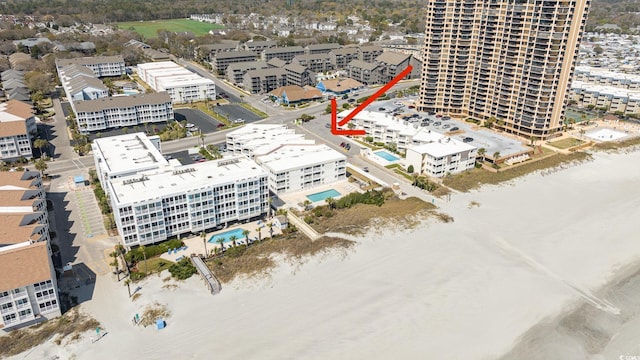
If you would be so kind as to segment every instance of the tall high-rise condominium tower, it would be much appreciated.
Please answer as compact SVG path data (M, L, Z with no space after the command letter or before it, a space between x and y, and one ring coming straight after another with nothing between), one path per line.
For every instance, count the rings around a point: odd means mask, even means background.
M426 37L423 52L423 68L418 106L419 110L492 121L496 125L508 131L527 137L544 138L561 128L565 116L567 93L570 85L590 2L586 0L426 0Z

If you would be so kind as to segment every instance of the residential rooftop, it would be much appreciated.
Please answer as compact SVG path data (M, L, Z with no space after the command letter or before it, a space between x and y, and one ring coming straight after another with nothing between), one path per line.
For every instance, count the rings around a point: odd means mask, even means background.
M100 156L105 159L105 166L109 173L114 174L126 173L145 170L162 166L167 166L169 163L144 133L134 133L96 139L93 141L93 151L99 153Z
M74 103L76 112L99 112L107 109L120 108L132 108L138 106L153 104L158 104L171 103L171 99L169 94L165 92L160 92L156 93L148 93L125 96L118 96L103 98L92 100L79 101Z
M256 157L256 162L276 173L292 169L302 168L311 165L324 162L346 160L346 156L324 144L306 144L302 145L292 144L284 144L267 154Z
M51 270L49 260L49 254L46 242L39 242L31 244L27 243L21 246L15 246L10 249L4 250L0 250L0 292L6 291L52 279L51 278Z

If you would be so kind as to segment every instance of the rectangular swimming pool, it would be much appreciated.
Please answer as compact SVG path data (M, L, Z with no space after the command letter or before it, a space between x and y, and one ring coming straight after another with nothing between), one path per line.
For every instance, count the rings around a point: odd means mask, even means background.
M228 231L215 235L211 236L209 240L207 241L210 243L218 243L218 239L223 239L223 243L226 243L231 242L231 236L235 236L237 241L238 240L245 239L245 236L241 233L243 233L244 229L240 228Z
M382 150L379 151L373 153L375 154L390 162L396 161L400 159L386 151Z
M310 201L315 202L321 201L326 199L327 198L332 197L334 198L341 195L339 192L334 189L330 189L325 191L308 195L306 196Z

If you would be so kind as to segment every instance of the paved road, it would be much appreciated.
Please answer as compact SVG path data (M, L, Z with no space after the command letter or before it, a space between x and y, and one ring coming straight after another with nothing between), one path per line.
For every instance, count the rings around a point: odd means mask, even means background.
M185 120L193 124L201 130L204 134L212 133L218 130L218 125L222 124L210 116L197 109L184 108L174 109L174 114L175 120L180 121Z

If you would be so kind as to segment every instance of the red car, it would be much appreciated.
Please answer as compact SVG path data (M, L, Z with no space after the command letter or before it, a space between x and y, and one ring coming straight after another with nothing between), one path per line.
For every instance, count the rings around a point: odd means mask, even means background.
M441 114L437 114L436 116L437 118L441 118L443 116Z

